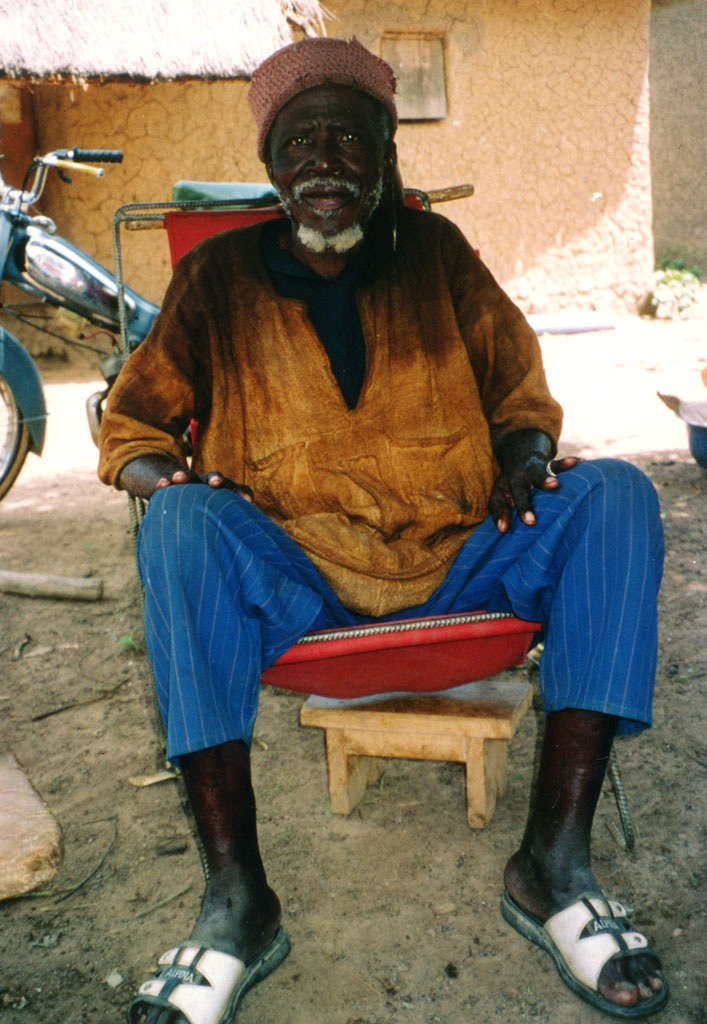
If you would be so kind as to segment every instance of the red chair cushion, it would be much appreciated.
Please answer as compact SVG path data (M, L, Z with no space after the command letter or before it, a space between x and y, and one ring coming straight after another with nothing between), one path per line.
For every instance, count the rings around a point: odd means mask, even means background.
M456 615L312 633L287 651L262 674L262 683L300 692L342 699L396 691L433 692L487 677L512 666L521 664L534 637L540 630L540 623L526 622L509 615L494 615L478 612L463 616Z

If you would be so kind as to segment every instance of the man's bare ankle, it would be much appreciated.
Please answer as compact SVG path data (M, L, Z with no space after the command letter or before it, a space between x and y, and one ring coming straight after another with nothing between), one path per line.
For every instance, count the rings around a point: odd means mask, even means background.
M573 862L570 857L566 862L521 848L508 860L504 873L504 884L513 897L523 908L544 921L583 893L601 891L586 857L580 857L578 862Z
M272 940L279 926L281 918L281 907L277 895L268 887L257 895L239 888L229 889L210 882L205 895L200 916L192 933L192 939L222 952L237 956L247 963L259 954Z

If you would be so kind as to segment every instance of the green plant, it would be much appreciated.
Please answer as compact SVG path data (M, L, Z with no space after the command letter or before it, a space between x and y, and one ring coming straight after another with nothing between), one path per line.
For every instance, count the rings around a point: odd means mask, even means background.
M118 640L118 645L120 653L126 653L140 650L139 644L135 641L134 636L138 626L133 626L129 633L120 637Z
M653 275L653 285L648 297L650 314L660 319L671 319L684 316L686 312L698 299L700 288L700 269L696 267L687 268L684 260L663 260Z

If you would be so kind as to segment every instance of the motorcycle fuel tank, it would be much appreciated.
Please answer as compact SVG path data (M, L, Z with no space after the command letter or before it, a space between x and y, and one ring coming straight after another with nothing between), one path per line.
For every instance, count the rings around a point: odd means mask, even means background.
M25 245L20 274L25 284L46 294L51 301L69 308L94 323L113 331L119 329L118 286L114 276L97 262L63 238L42 233L34 235L30 232ZM126 310L129 319L133 307L130 296L126 295Z

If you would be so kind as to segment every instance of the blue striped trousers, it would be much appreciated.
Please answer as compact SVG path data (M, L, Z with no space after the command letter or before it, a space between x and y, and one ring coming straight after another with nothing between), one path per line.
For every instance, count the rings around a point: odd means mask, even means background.
M530 528L514 517L510 531L502 536L489 518L472 533L453 563L444 582L425 603L389 616L388 620L473 610L512 611L519 617L543 622L545 648L539 674L546 712L574 707L619 716L619 733L636 731L650 725L657 649L656 605L663 558L662 530L656 494L649 480L634 466L614 459L582 462L560 476L558 490L533 492L537 524ZM238 495L197 484L167 487L154 494L139 534L138 563L146 594L145 634L167 733L167 757L176 762L181 754L239 738L250 743L258 705L260 674L306 631L373 621L346 609L303 551L263 513Z

